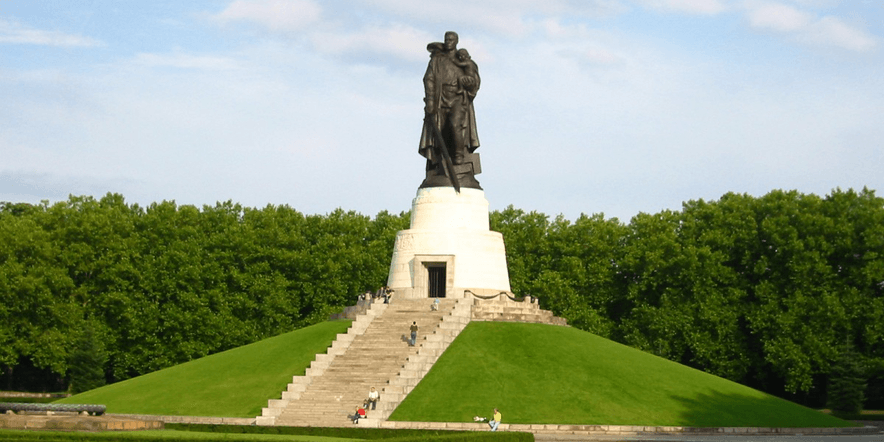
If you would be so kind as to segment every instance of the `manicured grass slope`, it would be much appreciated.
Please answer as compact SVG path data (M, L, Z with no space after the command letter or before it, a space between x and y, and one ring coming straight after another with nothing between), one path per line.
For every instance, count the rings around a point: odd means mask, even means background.
M505 423L660 425L697 426L823 427L849 426L848 422L572 328L531 324L478 322L469 325L420 384L395 412L391 420L468 422L476 415L489 416L493 406L502 410ZM110 413L245 417L257 416L270 398L277 397L294 374L302 374L317 353L324 353L337 334L345 332L351 321L326 322L245 346L67 398L57 402L106 404Z
M56 402L59 403L86 403L107 405L107 413L241 417L253 417L260 414L270 398L277 398L294 375L302 375L317 353L325 353L339 332L344 334L352 321L332 321L322 323L145 375L86 392Z
M572 328L535 324L474 322L470 324L440 359L430 372L391 416L391 420L467 422L475 415L490 417L493 406L501 409L504 423L595 424L667 426L832 427L850 426L850 423L746 387Z

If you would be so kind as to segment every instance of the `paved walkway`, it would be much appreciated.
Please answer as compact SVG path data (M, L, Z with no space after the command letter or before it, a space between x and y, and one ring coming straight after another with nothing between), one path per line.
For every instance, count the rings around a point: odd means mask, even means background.
M876 422L863 422L866 427L834 428L748 428L744 427L728 428L705 428L610 426L535 425L517 424L501 424L500 431L520 431L534 433L536 441L646 441L729 442L884 442L884 420ZM109 415L139 419L156 419L168 423L224 424L236 425L254 425L255 418L234 418L178 416L126 415ZM398 428L488 431L488 424L455 422L400 422L388 421L381 423L380 428Z
M599 442L620 441L632 442L637 441L680 442L881 442L884 438L883 434L873 434L871 435L801 435L755 436L746 435L742 436L715 435L703 436L673 436L675 435L618 437L612 436L590 436L550 437L546 435L535 435L535 440L539 442L552 441L595 441Z
M546 433L535 433L535 440L539 442L580 441L596 441L600 442L619 441L694 442L880 442L884 441L884 421L865 421L860 423L866 426L862 431L867 434L807 434L801 433L770 435L748 434L717 434L695 435L676 434L638 435L570 435Z
M758 428L736 427L710 428L622 426L610 425L543 425L509 424L500 424L499 431L520 431L533 433L538 441L675 441L780 441L787 437L798 438L792 440L811 440L810 437L820 441L839 441L852 439L838 439L844 437L861 437L856 441L884 441L884 433L881 428L874 426L839 428ZM383 422L380 428L403 428L487 431L488 424L464 423L410 422Z

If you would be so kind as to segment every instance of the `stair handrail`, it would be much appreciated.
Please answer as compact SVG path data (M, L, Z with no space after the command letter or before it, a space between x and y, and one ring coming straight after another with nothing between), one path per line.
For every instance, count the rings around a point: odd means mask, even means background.
M494 295L485 296L479 295L475 293L468 289L464 290L465 295L468 293L474 297L483 300L490 300L498 298L502 295L504 295L511 300L515 302L524 302L526 301L530 303L532 299L531 295L527 295L522 297L516 297L505 291L502 291Z

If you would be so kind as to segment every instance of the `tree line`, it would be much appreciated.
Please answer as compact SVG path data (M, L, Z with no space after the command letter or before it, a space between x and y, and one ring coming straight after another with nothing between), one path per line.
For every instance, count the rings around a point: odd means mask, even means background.
M73 196L54 205L3 204L0 208L0 365L5 369L6 387L40 388L32 384L53 384L47 388L64 388L77 350L92 345L108 381L122 380L323 321L339 307L354 303L355 294L384 284L388 270L389 259L396 232L409 226L406 214L379 213L374 219L340 209L326 215L305 215L285 205L253 209L226 202L200 208L166 201L145 207L126 204L122 196L110 193L100 199Z
M729 193L714 201L688 201L681 210L637 215L627 223L598 214L570 220L511 207L491 213L491 228L504 234L512 291L539 297L542 306L567 319L571 325L674 361L812 406L824 406L828 391L849 378L862 381L867 407L884 407L884 200L869 189L836 191L824 197L779 189L761 197ZM75 196L55 204L0 203L0 361L6 388L82 389L82 366L100 366L103 382L125 379L319 322L353 301L358 294L385 284L396 231L408 228L409 214L378 213L374 218L340 209L325 215L305 215L286 205L247 209L230 201L200 208L166 201L145 207L126 203L121 195L109 194L99 199Z

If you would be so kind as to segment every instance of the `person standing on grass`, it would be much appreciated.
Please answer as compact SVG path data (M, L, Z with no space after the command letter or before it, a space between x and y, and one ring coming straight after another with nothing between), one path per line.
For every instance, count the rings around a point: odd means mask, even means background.
M491 421L489 421L489 426L491 427L491 431L497 431L497 430L502 418L501 414L497 408L496 407L493 411L493 416Z
M416 345L416 339L419 328L416 324L416 321L413 321L413 323L410 327L411 337L410 341L410 345L412 346Z

